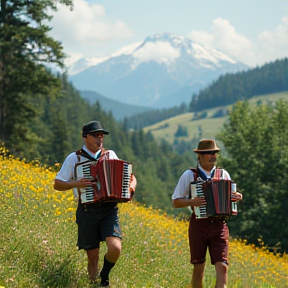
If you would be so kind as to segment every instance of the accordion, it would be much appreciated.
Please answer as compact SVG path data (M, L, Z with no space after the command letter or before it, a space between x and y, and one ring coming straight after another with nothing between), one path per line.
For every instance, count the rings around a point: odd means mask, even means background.
M86 161L75 164L75 178L78 179L84 178L94 182L93 185L78 189L79 196L81 204L86 204L98 202L127 202L131 200L132 196L129 190L132 171L132 164L126 161L117 159L109 159L105 160L101 160L97 162Z
M194 211L197 218L207 218L213 216L224 216L237 215L237 207L236 198L234 198L233 192L236 192L236 183L229 180L213 178L208 181L201 181L191 182L191 194L192 198L199 197L205 197L206 202L205 206L194 207Z

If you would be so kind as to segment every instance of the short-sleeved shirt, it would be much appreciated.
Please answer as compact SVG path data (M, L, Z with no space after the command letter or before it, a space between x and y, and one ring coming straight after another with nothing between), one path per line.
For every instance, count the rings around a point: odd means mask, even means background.
M83 156L80 156L80 161L78 159L76 152L71 152L67 157L63 163L61 168L59 172L57 174L55 178L63 181L67 181L67 182L72 180L75 179L74 170L75 165L80 162L85 161L88 159ZM96 159L99 157L99 153L101 153L101 149L96 152L95 154L88 150L85 145L81 148L84 150L91 156ZM116 154L113 150L108 150L109 154L109 159L119 159ZM78 193L77 188L73 188L73 193L76 199L78 199Z

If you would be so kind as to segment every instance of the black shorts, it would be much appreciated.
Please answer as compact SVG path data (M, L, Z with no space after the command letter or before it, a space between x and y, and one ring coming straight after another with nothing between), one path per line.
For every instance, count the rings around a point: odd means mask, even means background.
M87 210L83 205L79 204L76 213L76 222L78 226L78 241L77 243L78 249L90 250L95 249L100 247L100 242L105 241L106 237L112 236L117 238L122 239L121 230L118 215L118 208L116 204L103 210L102 209L98 210L99 209L94 210L92 206L86 205Z

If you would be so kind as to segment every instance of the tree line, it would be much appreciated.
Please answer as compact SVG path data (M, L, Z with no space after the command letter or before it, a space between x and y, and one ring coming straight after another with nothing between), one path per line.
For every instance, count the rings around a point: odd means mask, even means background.
M229 73L221 76L210 85L202 90L197 95L193 95L192 99L189 105L189 111L193 112L220 106L224 106L236 103L237 101L250 99L258 95L262 95L288 91L288 58L283 58L285 59L278 60L253 69L236 73Z
M145 127L149 126L162 121L169 118L186 113L187 111L188 113L188 105L184 103L183 103L178 106L175 106L170 108L156 109L148 111L143 112L129 117L125 117L123 121L128 128L135 129L141 129Z

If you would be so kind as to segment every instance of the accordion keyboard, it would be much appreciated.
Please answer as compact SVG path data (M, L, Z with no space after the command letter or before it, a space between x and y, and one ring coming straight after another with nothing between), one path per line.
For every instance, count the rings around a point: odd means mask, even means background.
M90 180L94 180L93 179L90 173L90 168L91 162L87 162L87 164L83 164L82 166L78 166L76 167L77 179L81 179L82 178ZM81 193L80 198L81 196L81 202L84 203L90 202L94 200L93 188L92 186L88 186L84 188L80 188Z
M202 183L204 182L192 182L191 185L191 195L193 200L196 197L205 197L204 194L203 188L202 187ZM194 206L194 211L197 219L198 218L207 218L207 212L206 205L202 206Z
M132 171L132 165L129 163L124 163L123 171L123 175L122 192L122 198L129 198L130 196L129 187L130 183L130 179Z

